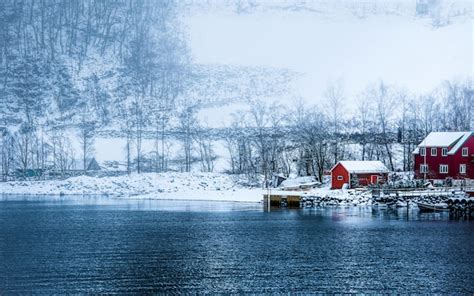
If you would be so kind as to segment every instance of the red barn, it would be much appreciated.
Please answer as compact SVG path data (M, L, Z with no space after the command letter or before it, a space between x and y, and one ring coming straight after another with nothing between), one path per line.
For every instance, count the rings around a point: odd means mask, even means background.
M388 175L389 171L383 163L379 161L339 161L331 170L331 189L339 189L343 187L343 184L347 183L351 187L365 186L373 184L378 184L385 183L388 179Z
M474 179L474 132L432 132L423 140L413 152L414 158L414 168L415 178L431 180L443 180L447 178L458 179Z

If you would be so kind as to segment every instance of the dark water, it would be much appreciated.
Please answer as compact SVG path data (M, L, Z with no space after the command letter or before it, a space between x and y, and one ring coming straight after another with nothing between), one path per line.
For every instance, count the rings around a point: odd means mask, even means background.
M451 293L474 294L474 222L450 218L448 214L421 214L417 212L393 211L354 208L344 209L279 210L267 214L259 204L161 201L129 201L97 198L29 198L0 198L0 294L19 293L81 293L85 292L178 293L250 292L257 293L286 292Z

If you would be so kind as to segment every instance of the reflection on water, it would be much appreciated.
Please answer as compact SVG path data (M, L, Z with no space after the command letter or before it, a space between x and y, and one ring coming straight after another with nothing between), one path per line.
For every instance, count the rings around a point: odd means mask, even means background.
M25 202L29 205L54 206L62 205L69 206L97 207L97 210L123 210L146 211L185 211L202 212L210 211L214 212L231 211L243 211L247 210L258 211L263 208L259 203L231 202L224 202L181 200L136 199L132 198L124 198L97 196L42 196L40 195L36 196L20 195L16 196L10 195L0 195L0 202L4 201L12 204L16 202Z
M0 293L95 293L106 292L129 293L240 293L309 292L428 293L473 293L474 271L474 223L450 217L449 213L420 213L414 209L398 209L346 208L274 209L266 213L261 204L244 203L138 200L95 197L20 197L4 197L0 201Z

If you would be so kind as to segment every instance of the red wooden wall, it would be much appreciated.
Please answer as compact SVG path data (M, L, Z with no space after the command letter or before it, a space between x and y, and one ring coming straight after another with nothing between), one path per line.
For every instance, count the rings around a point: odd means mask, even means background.
M444 179L448 177L455 179L463 179L465 178L474 179L474 162L473 164L474 156L474 137L472 136L457 150L456 154L452 155L442 156L442 148L437 148L437 156L431 156L431 147L427 147L426 152L426 164L428 164L428 172L426 175L427 179ZM424 174L420 172L420 165L424 163L424 157L419 154L414 155L415 161L415 169L414 167L415 177L420 179L424 178ZM445 164L449 166L447 175L439 173L439 168L441 164ZM468 147L469 151L467 158L462 156L462 147ZM460 174L460 164L466 164L466 174Z
M344 183L349 183L349 173L340 163L336 165L331 172L331 188L334 189L341 189ZM338 180L337 176L342 176L343 178L342 180Z

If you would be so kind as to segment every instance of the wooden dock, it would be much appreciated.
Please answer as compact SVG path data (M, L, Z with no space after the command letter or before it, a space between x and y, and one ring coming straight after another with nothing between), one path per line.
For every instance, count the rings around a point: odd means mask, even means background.
M283 191L271 191L263 194L264 205L272 207L280 207L282 206L292 208L299 208L300 206L301 198L304 192L292 191Z

